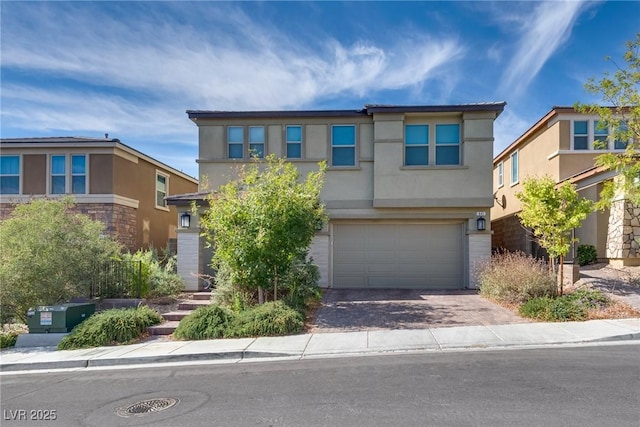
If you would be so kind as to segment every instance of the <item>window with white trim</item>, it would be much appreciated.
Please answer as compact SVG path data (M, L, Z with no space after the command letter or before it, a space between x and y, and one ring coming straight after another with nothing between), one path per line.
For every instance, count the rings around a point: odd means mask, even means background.
M228 158L233 159L242 159L244 156L244 151L243 147L244 143L244 128L241 126L230 126L227 128L228 154Z
M302 126L298 125L288 125L285 130L286 136L286 157L292 159L298 159L302 157Z
M251 157L260 158L264 158L265 152L265 128L262 126L249 126L249 153Z
M405 159L404 163L406 166L429 165L429 125L405 125Z
M332 134L331 145L332 149L331 164L333 166L355 166L356 142L356 138L355 125L332 125Z
M66 194L66 172L67 168L66 163L66 155L50 155L50 194Z
M577 120L573 122L573 148L576 150L589 150L589 141L588 130L589 128L587 120Z
M167 195L168 191L168 183L169 177L166 175L156 171L156 207L163 208L167 208L167 203L165 199Z
M502 187L504 184L503 173L504 175L504 163L502 162L500 162L497 167L497 173L498 187Z
M593 148L597 150L604 150L608 149L609 132L607 127L599 121L594 119L593 123L594 141Z
M436 130L435 144L436 148L435 163L437 165L460 165L460 124L436 124Z
M519 177L518 175L519 173L518 168L519 170L518 159L519 155L517 150L516 152L512 153L510 157L511 161L511 185L517 184L519 181Z
M16 155L2 155L0 158L0 194L20 194L20 156Z
M614 143L614 149L619 150L625 150L630 142L629 134L628 125L626 121L621 121L619 124L618 129L615 136Z
M71 194L87 194L87 155L71 155Z

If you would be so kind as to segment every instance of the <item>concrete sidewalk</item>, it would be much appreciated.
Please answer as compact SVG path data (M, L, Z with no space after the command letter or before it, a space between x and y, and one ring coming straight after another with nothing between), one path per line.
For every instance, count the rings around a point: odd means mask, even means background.
M280 337L271 337L190 341L151 341L137 344L67 351L56 351L55 347L15 348L0 352L0 367L2 374L23 371L45 370L184 362L213 361L219 360L234 363L247 359L266 358L296 359L401 352L430 351L449 351L467 349L482 349L570 344L606 341L635 340L640 341L640 318L628 319L557 323L534 323L499 325L450 327L406 330L392 330L309 334Z

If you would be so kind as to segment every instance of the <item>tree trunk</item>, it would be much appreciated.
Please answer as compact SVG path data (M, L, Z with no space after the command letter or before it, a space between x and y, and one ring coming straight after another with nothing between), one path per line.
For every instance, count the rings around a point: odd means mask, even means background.
M262 288L263 287L258 287L258 297L259 303L261 306L264 302L264 292Z
M563 294L563 282L564 278L563 276L564 256L562 255L561 254L559 258L560 262L559 269L560 291L560 296L564 295Z
M277 266L274 266L274 298L274 302L277 301L278 295L278 283Z

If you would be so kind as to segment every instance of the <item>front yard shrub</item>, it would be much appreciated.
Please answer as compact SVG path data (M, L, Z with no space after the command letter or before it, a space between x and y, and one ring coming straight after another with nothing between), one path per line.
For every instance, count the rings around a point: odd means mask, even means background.
M93 279L90 273L95 262L107 261L120 252L120 245L109 237L105 237L105 226L102 222L93 220L85 215L74 213L75 206L72 199L66 197L58 200L40 199L17 205L10 217L0 222L0 240L2 247L0 254L0 310L2 323L11 323L15 321L26 323L28 308L43 305L51 305L67 301L75 297L88 297L90 285Z
M137 308L119 309L111 309L93 315L74 328L71 333L63 338L58 345L58 349L65 350L95 347L116 344L126 344L141 338L146 332L148 327L158 324L163 320L160 314L146 306L141 306Z
M189 315L182 319L178 327L174 332L173 336L178 339L193 340L221 338L225 337L230 324L234 319L234 313L220 305L211 305L199 308Z
M299 311L304 312L309 304L319 301L322 295L322 289L317 285L320 278L320 272L318 266L314 264L312 259L308 260L296 260L282 280L281 286L282 294L282 300L286 305Z
M176 265L177 261L176 256L168 256L162 257L154 247L147 250L139 250L133 254L127 253L121 255L121 259L126 262L132 262L141 261L142 265L141 272L141 296L150 299L175 296L184 290L184 280L176 273ZM131 281L132 286L137 286L137 281L134 277Z
M0 348L4 348L11 347L15 346L17 339L20 334L28 332L26 325L22 324L3 324L0 333Z
M580 266L583 266L595 263L597 260L597 251L594 245L582 244L577 247L577 259Z
M275 301L256 306L249 310L238 313L232 327L229 331L229 336L236 337L277 336L294 334L300 332L304 325L304 318L302 314L296 310L288 306L281 301Z
M222 263L216 273L215 280L215 291L212 297L213 303L219 305L226 307L237 313L249 308L256 304L255 292L249 290L239 285L233 283L231 275L231 269L226 264Z
M588 289L579 289L569 294L555 298L547 297L534 298L526 302L518 308L521 316L544 321L579 321L587 319L590 310L599 309L608 306L611 302L608 297L598 290Z
M493 255L491 260L479 267L478 272L480 295L488 299L503 303L518 304L525 302L533 298L547 296L555 296L557 288L555 276L548 270L548 266L542 261L519 252L517 253L506 253Z

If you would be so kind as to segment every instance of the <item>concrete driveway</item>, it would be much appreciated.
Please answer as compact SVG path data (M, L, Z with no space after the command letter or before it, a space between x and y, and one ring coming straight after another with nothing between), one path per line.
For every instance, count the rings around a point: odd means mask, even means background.
M436 327L528 323L529 321L520 317L508 310L479 297L476 291L468 290L435 291L419 290L373 290L351 289L343 290L329 289L324 294L321 306L316 312L314 324L309 331L315 333L394 329L420 329Z

